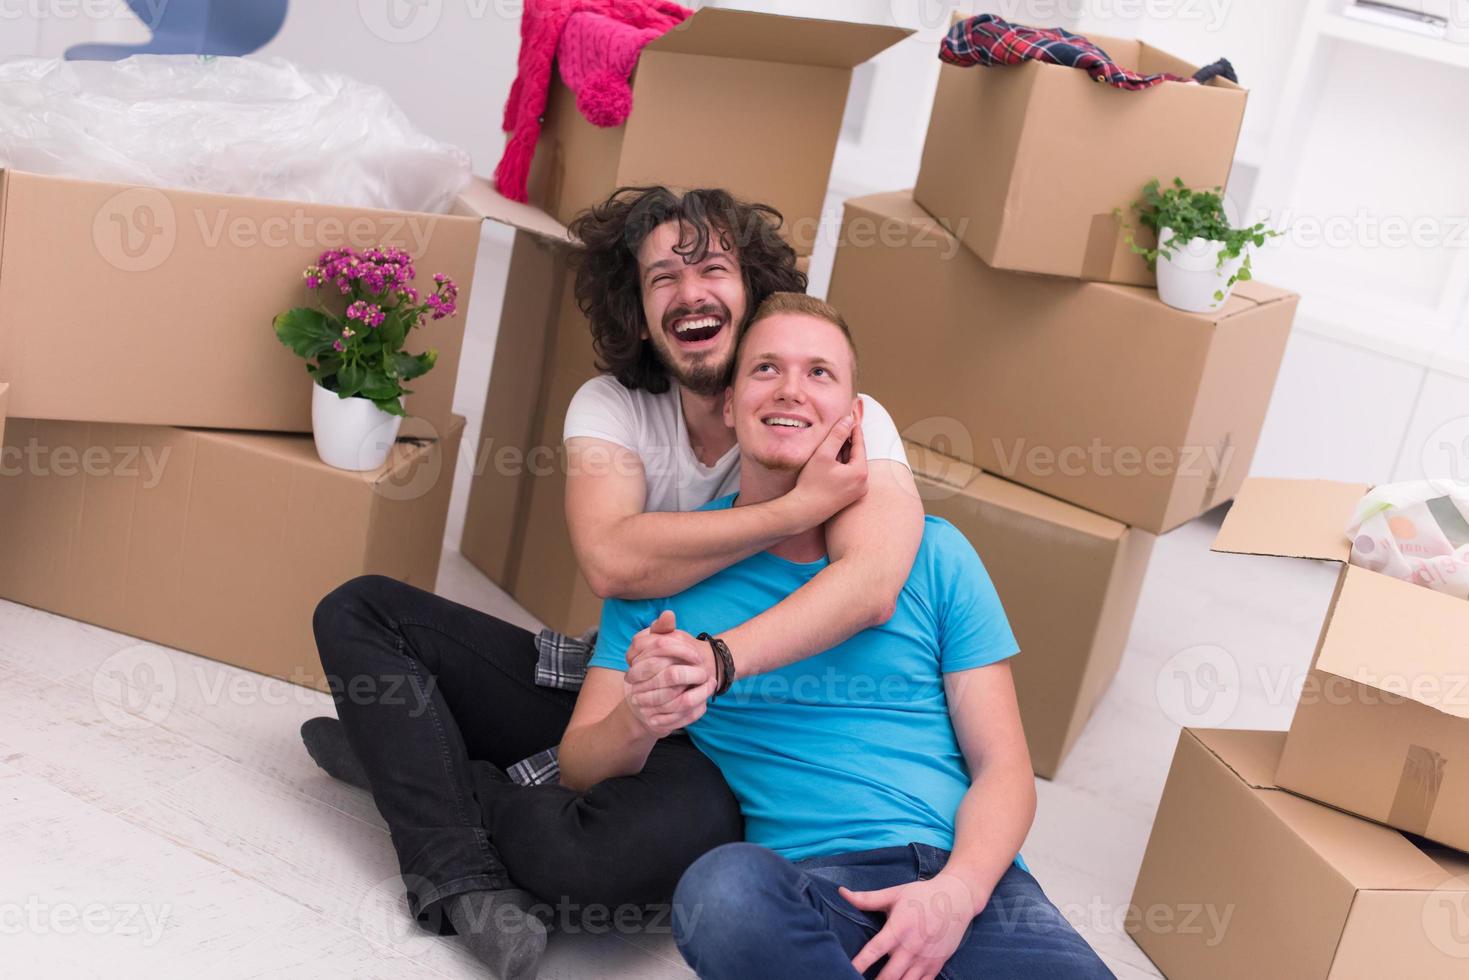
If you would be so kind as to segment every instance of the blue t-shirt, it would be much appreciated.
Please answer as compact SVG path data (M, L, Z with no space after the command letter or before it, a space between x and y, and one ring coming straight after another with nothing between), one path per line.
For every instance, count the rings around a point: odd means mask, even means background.
M886 625L865 630L832 649L765 674L739 679L688 730L695 744L720 768L742 807L747 838L794 860L917 842L952 850L956 811L971 782L949 715L942 675L993 664L1019 651L992 582L971 545L951 523L929 516L912 572ZM589 665L624 671L631 638L666 609L673 609L680 630L718 635L772 607L815 576L829 560L798 564L762 551L664 600L609 600L604 603L597 647ZM712 501L705 509L730 508L734 495Z

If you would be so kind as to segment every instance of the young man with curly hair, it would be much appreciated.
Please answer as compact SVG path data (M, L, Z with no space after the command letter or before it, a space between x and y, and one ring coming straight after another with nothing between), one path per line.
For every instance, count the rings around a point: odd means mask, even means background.
M748 507L715 511L698 509L739 487L739 451L723 410L724 390L743 323L770 292L804 290L806 283L772 209L718 191L624 188L574 221L570 230L580 244L575 289L604 375L587 383L571 401L565 423L568 525L581 568L598 595L633 599L675 593L790 536L824 526L831 564L783 601L697 645L699 656L743 677L761 674L817 653L890 616L924 533L922 508L892 419L870 398L830 429L788 492ZM328 773L368 786L393 836L413 915L427 927L462 935L472 951L501 975L530 976L545 941L530 910L534 898L603 908L665 903L688 865L714 847L743 838L739 805L720 772L686 736L665 731L644 703L667 694L666 678L630 675L621 688L620 720L659 735L637 774L601 779L556 758L586 672L591 646L544 632L540 636L396 581L374 575L352 580L328 595L316 609L315 634L341 719L315 718L302 727L307 749ZM703 700L709 688L703 679L675 692L680 705Z

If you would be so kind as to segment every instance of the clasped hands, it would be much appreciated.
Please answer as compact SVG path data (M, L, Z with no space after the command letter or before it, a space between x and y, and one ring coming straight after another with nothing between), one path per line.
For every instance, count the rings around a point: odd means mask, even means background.
M677 628L674 611L664 610L652 625L636 634L627 652L628 669L624 679L624 697L635 718L654 737L661 738L689 725L702 716L717 686L717 672L713 652L708 643Z

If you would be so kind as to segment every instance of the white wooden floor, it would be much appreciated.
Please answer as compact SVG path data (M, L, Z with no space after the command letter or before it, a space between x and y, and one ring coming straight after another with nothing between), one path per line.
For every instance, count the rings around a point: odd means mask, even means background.
M482 974L452 943L418 932L404 915L388 835L368 796L321 775L302 750L296 730L303 719L332 710L325 695L15 604L0 605L0 977L470 977ZM1120 927L1180 723L1279 728L1290 720L1291 685L1304 669L1334 579L1331 567L1209 554L1214 524L1206 517L1159 540L1122 671L1056 782L1038 781L1041 809L1024 853L1044 887L1122 978L1158 975ZM655 978L688 976L667 936L553 935L542 976ZM440 592L487 610L530 621L454 551L445 549Z

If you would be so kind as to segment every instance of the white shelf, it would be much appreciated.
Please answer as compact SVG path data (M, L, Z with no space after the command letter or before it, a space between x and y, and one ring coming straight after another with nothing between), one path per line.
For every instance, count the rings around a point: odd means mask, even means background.
M1366 6L1348 1L1341 11L1342 16L1352 19L1389 28L1395 30L1427 37L1442 38L1444 33L1443 25L1414 17L1411 11L1398 12Z
M1392 52L1414 58L1432 61L1459 67L1469 67L1469 45L1447 41L1438 36L1425 36L1416 32L1411 28L1400 28L1375 22L1369 22L1339 14L1328 14L1322 19L1321 34L1350 43Z
M1328 284L1327 276L1297 276L1284 281L1302 295L1296 327L1308 333L1457 376L1469 377L1469 342L1455 331L1456 321L1438 309L1394 299L1385 293Z

